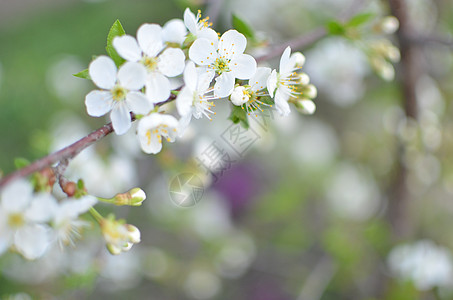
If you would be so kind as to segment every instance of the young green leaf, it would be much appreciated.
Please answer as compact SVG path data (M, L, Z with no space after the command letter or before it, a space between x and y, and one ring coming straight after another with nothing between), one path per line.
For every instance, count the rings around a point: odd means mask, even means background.
M106 50L108 54L113 60L117 66L121 65L125 60L117 53L113 46L113 40L116 36L120 36L125 35L125 32L119 20L116 20L111 27L107 37L107 43Z
M374 14L372 13L360 13L362 14L358 14L351 18L345 25L347 27L358 27L362 25L370 20L374 17Z
M330 21L327 25L327 30L330 35L344 35L346 31L346 30L343 24L338 23L340 22L334 21Z
M91 80L88 69L84 69L86 70L83 70L75 74L72 75L79 78Z
M29 162L28 160L24 158L19 157L14 159L14 164L16 168L16 169L20 169L25 167L29 165L30 164L30 160Z
M234 28L238 31L243 34L248 38L252 40L255 40L255 35L254 31L251 27L250 25L236 15L234 13L232 16L232 23Z
M232 109L229 118L232 122L236 124L241 123L241 126L248 130L249 126L248 120L247 116L247 113L241 107L232 105Z

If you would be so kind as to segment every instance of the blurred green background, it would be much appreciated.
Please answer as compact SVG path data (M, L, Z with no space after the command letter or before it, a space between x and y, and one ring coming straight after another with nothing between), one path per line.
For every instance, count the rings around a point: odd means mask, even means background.
M156 156L140 155L133 134L119 138L111 136L97 144L75 163L68 175L75 179L82 177L95 195L107 197L135 186L143 187L149 196L142 208L115 209L117 215L138 226L142 233L142 242L120 257L111 257L104 248L98 230L90 231L75 249L56 249L37 262L29 262L12 253L0 257L0 299L12 296L39 299L238 299L266 300L315 299L453 299L453 239L449 229L453 226L453 129L451 100L453 95L452 44L422 42L428 37L450 40L453 30L452 1L408 0L408 13L414 21L420 44L416 51L420 71L415 88L419 115L416 121L405 116L401 64L396 64L396 80L386 82L373 73L361 46L339 37L327 37L302 50L308 59L304 69L318 88L317 111L313 116L300 115L293 107L290 117L283 118L274 113L266 130L259 131L259 141L241 158L223 144L235 161L214 184L205 178L205 193L199 205L189 209L176 208L169 199L168 184L176 174L193 170L193 159L213 141L222 141L220 137L228 126L228 106L220 102L216 108L218 115L213 122L196 121L183 140L164 145L164 151ZM186 7L216 12L215 5L198 1L149 1L127 0L83 1L22 1L2 0L0 6L0 168L6 174L14 170L14 158L37 159L105 124L107 118L91 118L85 113L84 96L94 87L93 83L71 76L87 67L93 55L104 55L107 31L117 18L121 21L127 33L134 35L139 25L146 22L163 24L173 18L181 18ZM238 14L271 44L279 44L339 17L354 2L330 0L240 1L222 1L215 29L221 32L231 27L231 12ZM387 1L364 1L363 11L370 11L379 16L390 15ZM267 63L276 69L278 58Z

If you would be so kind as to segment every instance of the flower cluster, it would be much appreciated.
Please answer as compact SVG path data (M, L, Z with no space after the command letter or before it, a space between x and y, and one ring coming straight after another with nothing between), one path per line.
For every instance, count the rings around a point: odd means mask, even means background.
M221 35L210 28L209 18L201 19L200 11L196 16L187 8L184 13L184 20L175 19L162 26L155 24L144 24L140 26L135 37L126 34L117 36L112 40L112 45L116 52L123 60L116 65L114 60L106 56L99 56L89 65L89 74L94 83L101 89L89 93L85 100L88 114L97 117L104 115L109 112L114 130L119 136L125 133L131 128L131 115L138 119L137 134L142 150L147 153L156 154L162 150L162 137L171 142L182 135L193 117L197 119L204 117L212 120L215 105L214 100L227 98L233 106L241 107L244 114L255 116L262 110L262 106L275 107L281 115L289 115L291 102L300 112L312 114L316 108L312 100L316 95L316 88L310 84L308 75L300 71L306 58L299 52L292 53L289 47L282 54L279 71L264 67L258 67L254 57L244 53L247 46L247 39L243 34L232 28ZM172 100L176 100L176 108L179 115L179 120L167 110L163 113L160 107Z
M7 250L8 248L12 248L28 259L35 259L42 256L52 244L56 243L62 246L66 244L74 245L74 241L80 237L80 231L85 227L91 224L79 218L80 215L88 211L97 201L95 197L86 195L78 199L69 198L59 203L51 194L42 192L38 193L33 193L33 186L28 181L22 180L18 180L5 187L0 193L0 254Z

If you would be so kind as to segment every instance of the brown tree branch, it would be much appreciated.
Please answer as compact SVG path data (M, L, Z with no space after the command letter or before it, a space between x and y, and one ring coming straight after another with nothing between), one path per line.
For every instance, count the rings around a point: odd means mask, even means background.
M421 72L417 57L417 50L414 43L410 42L407 37L412 36L416 36L409 17L407 4L405 0L389 0L390 7L393 15L399 20L400 26L397 35L401 53L401 74L400 78L402 87L402 104L407 118L416 120L418 115L418 111L416 95L416 84ZM409 213L409 206L410 196L407 184L408 170L403 161L403 157L405 150L405 145L403 140L398 141L396 176L390 190L390 200L388 212L389 220L393 228L393 233L397 239L407 236L410 232L411 228Z

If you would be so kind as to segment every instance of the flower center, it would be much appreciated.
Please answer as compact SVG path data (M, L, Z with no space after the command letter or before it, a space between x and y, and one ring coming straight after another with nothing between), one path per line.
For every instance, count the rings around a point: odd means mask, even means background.
M202 28L207 28L211 26L213 25L211 24L213 23L209 22L209 16L203 19L199 19L201 18L201 12L202 11L198 10L197 18L198 22L197 21L199 30L204 29Z
M157 64L158 62L157 58L153 57L144 56L142 60L142 64L150 71L153 71L157 69Z
M125 99L127 92L127 90L122 87L117 85L111 91L112 96L113 100L117 101L121 101Z
M24 217L22 213L13 213L8 216L8 224L10 227L17 228L23 226L25 223Z
M228 72L230 71L229 67L230 59L222 58L217 58L214 64L214 68L216 72L220 75L224 72Z

